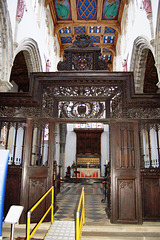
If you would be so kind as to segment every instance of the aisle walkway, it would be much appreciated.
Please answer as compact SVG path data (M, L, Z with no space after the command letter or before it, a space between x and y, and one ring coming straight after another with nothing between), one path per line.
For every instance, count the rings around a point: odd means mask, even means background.
M75 240L75 221L54 221L54 222L49 230L47 236L46 234L45 240Z
M57 199L57 205L59 209L55 215L53 220L74 221L75 219L75 214L77 209L80 196L82 187L84 187L85 195L85 214L86 222L97 222L101 221L102 222L106 220L107 218L105 210L106 206L106 203L102 203L101 201L104 197L104 191L102 183L98 183L93 181L95 180L91 180L88 182L84 182L76 184L74 183L64 183L60 193L58 194Z
M54 222L46 236L45 240L75 240L75 227L76 211L77 209L82 187L84 187L85 195L85 219L86 223L90 223L95 222L99 223L100 221L103 222L107 219L105 211L106 204L101 202L104 197L104 192L102 183L98 183L93 180L89 180L81 183L74 184L76 183L64 183L61 188L61 192L57 196L57 205L59 209L54 216Z

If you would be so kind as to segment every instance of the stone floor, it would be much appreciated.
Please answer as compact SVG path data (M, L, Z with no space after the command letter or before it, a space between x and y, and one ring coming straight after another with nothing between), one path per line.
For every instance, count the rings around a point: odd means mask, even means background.
M102 183L95 182L92 180L88 180L87 182L77 183L78 184L72 183L64 183L62 187L61 186L61 191L59 195L58 193L57 200L57 204L59 208L59 209L55 215L55 220L71 220L71 221L75 220L75 216L78 205L79 200L82 188L83 187L84 187L85 197L85 216L86 222L98 222L99 220L103 221L104 219L104 222L107 218L106 211L105 213L106 204L101 202L101 201L104 197L104 191Z

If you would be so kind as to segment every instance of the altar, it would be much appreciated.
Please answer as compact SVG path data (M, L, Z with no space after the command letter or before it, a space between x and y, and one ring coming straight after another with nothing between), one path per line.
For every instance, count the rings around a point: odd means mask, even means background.
M100 176L100 169L98 168L77 168L78 173L77 176L79 178L99 178Z

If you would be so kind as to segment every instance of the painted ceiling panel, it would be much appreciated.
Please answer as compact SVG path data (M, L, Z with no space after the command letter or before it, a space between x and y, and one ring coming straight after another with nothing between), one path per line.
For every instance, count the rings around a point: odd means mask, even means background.
M70 0L54 0L54 4L56 12L57 18L57 20L71 20L71 13Z
M118 15L120 6L120 0L103 0L103 4L102 19L105 20L116 20L118 19Z
M80 20L96 20L97 14L97 1L95 0L77 0L77 19Z
M128 0L45 0L51 9L53 21L55 26L55 34L57 34L60 46L62 56L64 53L64 49L72 45L75 40L76 35L84 34L89 35L92 40L94 45L98 45L101 49L101 57L106 60L109 64L110 69L112 71L113 59L116 54L116 46L118 35L121 31L121 19L125 3L128 4ZM108 49L105 53L104 49Z

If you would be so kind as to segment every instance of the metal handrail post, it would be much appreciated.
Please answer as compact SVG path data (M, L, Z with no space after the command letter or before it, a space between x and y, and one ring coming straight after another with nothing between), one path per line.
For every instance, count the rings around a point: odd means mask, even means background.
M31 215L31 211L28 211L27 216L27 240L30 240L30 223Z
M41 198L28 212L27 215L27 236L26 240L30 240L31 238L34 234L48 213L50 210L51 212L51 223L53 223L54 206L54 187L52 186ZM48 209L37 224L34 228L30 234L30 228L31 214L35 209L42 201L51 191L51 204Z
M79 219L80 213L78 210L76 213L76 240L79 240L80 233L79 224Z
M51 213L51 224L53 224L53 222L54 218L53 220L54 212L54 186L52 190L51 201L51 206L52 204Z
M15 224L11 224L11 233L10 240L14 240L14 230Z
M85 209L84 205L85 205L84 192L84 186L83 189L83 196L82 200L83 214L83 224L85 224Z

